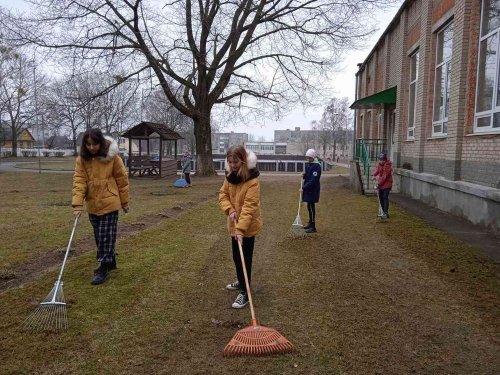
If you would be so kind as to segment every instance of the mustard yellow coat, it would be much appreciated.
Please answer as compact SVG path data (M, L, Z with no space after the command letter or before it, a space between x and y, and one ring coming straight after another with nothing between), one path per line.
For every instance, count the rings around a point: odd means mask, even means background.
M84 200L88 213L100 216L120 209L128 205L129 197L129 185L127 172L123 162L119 156L117 150L116 142L110 145L107 157L97 157L90 160L85 160L80 157L76 159L72 193L72 205L75 210L83 209Z
M245 237L251 237L257 235L261 230L262 226L262 222L260 206L260 183L258 178L254 178L238 184L230 184L226 178L219 192L219 202L222 209L227 216L228 214L227 223L228 230L230 236L241 235ZM238 221L236 225L230 220L229 215L234 212L238 213Z

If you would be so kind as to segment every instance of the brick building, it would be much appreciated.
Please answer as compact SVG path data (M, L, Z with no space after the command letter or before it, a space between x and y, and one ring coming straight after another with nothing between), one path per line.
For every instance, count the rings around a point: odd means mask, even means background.
M495 230L500 229L500 4L500 0L407 0L403 4L356 74L356 100L351 107L355 109L356 159L364 170L371 168L380 150L386 150L394 164L397 187L402 193ZM369 189L369 183L365 176L363 181Z

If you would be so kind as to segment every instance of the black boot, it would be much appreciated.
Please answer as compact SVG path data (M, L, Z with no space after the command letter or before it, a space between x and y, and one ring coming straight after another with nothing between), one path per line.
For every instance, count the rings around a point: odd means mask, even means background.
M108 270L109 270L110 265L102 262L91 282L92 285L97 285L101 284L105 282L109 274Z
M303 230L304 229L306 230L310 228L312 224L311 223L310 221L307 225L303 226Z
M315 222L312 222L309 228L305 230L305 233L316 233L317 231L315 227Z
M108 271L116 270L117 268L116 263L116 259L114 256L111 263L108 263ZM99 268L94 269L94 276L98 272L101 266L97 267Z

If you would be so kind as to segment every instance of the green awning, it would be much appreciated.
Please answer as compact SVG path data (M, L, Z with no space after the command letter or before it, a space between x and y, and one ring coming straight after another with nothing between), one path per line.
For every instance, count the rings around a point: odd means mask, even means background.
M375 105L386 104L396 104L397 92L397 86L393 87L369 96L359 99L353 103L350 107L352 109L360 109L371 108Z

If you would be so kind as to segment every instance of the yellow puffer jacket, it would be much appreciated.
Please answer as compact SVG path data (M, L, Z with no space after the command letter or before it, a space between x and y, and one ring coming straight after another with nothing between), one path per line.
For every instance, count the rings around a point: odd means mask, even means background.
M115 141L108 137L105 138L111 143L106 157L97 157L90 160L85 160L80 157L76 158L75 170L73 179L72 200L72 205L75 210L83 209L83 203L85 200L88 213L100 216L118 210L123 207L128 205L129 195L129 185L127 172L122 160L118 154L119 150Z
M230 236L241 235L245 237L251 237L256 235L262 230L262 222L260 206L260 183L258 178L254 178L238 184L230 184L226 178L219 192L219 202L222 209L227 216L228 214L227 223L228 231ZM247 151L247 161L249 169L255 168L257 159L252 151ZM238 216L238 221L236 225L228 216L235 211Z

